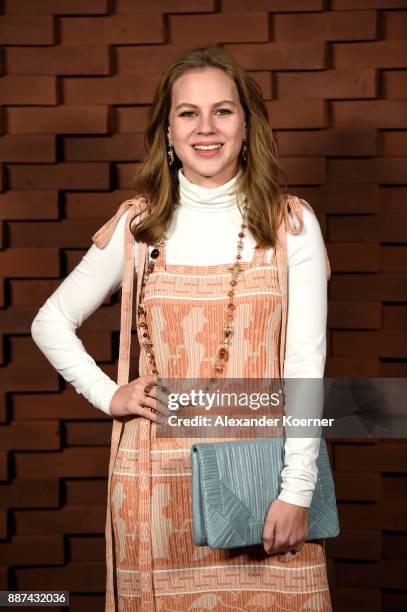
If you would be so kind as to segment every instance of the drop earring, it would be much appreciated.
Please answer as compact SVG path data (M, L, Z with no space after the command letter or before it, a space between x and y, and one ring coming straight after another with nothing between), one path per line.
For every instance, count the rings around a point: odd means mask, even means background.
M168 139L168 147L167 153L169 161L169 165L172 165L174 161L174 151L172 147L172 143L170 139Z
M245 161L246 163L247 159L248 149L246 143L246 135L244 135L243 140L242 155L243 161Z

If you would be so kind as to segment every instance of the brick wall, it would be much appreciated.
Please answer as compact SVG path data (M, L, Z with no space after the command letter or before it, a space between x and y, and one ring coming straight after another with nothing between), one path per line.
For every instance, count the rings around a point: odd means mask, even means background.
M183 49L221 42L261 84L291 191L307 199L317 211L334 271L329 290L329 345L326 375L341 377L407 377L407 99L407 0L222 0L3 0L0 18L1 59L0 186L0 385L0 589L70 589L72 610L102 610L104 603L104 528L110 421L63 382L32 343L29 328L36 311L89 247L91 235L131 193L131 179L136 163L143 159L143 133L147 109L163 69ZM329 573L336 610L406 610L405 576L407 569L407 458L405 441L336 441L330 443L342 528L341 537L328 543ZM79 334L89 351L113 379L116 375L119 305L116 294L82 326Z

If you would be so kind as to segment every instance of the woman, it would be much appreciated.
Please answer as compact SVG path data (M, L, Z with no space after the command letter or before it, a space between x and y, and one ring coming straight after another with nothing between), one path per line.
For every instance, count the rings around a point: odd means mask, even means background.
M277 177L276 147L259 87L223 48L216 47L183 53L165 72L155 94L147 129L148 153L135 178L136 198L123 203L115 215L92 237L95 242L79 264L41 308L32 325L33 339L58 371L97 407L114 417L108 494L106 611L117 610L331 610L323 542L306 542L308 511L315 483L319 439L288 438L285 444L285 464L280 495L269 507L264 526L263 546L218 550L192 544L189 451L192 439L165 439L155 435L157 426L170 412L158 399L158 378L231 377L241 378L322 377L325 363L327 258L319 225L309 203L284 194ZM123 283L123 295L131 296L134 264L137 271L137 324L141 347L139 377L129 382L126 376L129 342L122 340L118 385L102 372L75 336L75 329L111 294L120 287L126 263L131 267ZM131 325L128 302L122 312L122 331ZM288 265L288 288L278 278L282 262ZM288 312L283 303L289 294Z

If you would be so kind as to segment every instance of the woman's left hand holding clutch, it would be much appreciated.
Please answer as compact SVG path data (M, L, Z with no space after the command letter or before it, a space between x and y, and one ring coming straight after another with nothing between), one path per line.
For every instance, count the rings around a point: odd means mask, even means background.
M278 553L282 554L299 552L306 540L308 533L308 518L309 508L293 504L277 499L272 502L267 512L263 530L263 547L267 554L273 555Z

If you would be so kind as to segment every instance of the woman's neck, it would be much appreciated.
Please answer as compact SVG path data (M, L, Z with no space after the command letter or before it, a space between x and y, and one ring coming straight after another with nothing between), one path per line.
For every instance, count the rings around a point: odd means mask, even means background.
M180 195L180 206L202 212L217 212L237 208L236 191L237 174L231 179L225 183L215 188L207 188L196 185L187 179L183 172L182 167L178 171L178 175Z

